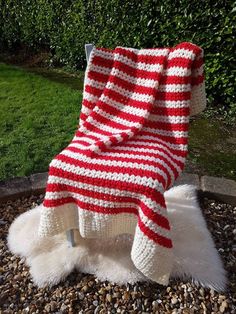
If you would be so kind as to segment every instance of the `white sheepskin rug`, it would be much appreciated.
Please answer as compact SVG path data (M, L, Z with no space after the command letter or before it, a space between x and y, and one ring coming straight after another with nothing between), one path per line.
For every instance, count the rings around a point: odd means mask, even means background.
M12 253L25 258L26 263L30 268L30 272L34 282L40 287L48 285L53 286L66 278L69 273L76 269L81 272L93 274L102 281L107 280L113 283L123 284L130 283L134 283L138 281L151 281L136 269L131 259L130 254L132 243L132 235L128 234L124 234L108 239L90 239L82 238L77 230L75 233L76 247L69 247L65 233L48 238L39 238L37 234L41 205L36 207L22 214L15 219L9 229L8 240L8 247ZM210 234L198 203L196 186L186 184L174 187L165 192L165 196L170 222L172 226L172 232L174 251L174 266L171 274L171 278L179 278L183 280L190 280L205 287L211 288L217 291L224 291L227 283L226 274L223 265Z

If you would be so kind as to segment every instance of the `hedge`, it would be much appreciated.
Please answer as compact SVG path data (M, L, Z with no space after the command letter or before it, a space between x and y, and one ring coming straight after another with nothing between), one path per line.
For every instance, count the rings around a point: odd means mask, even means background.
M23 46L38 51L45 48L50 50L52 54L52 61L77 69L85 69L85 61L84 44L91 42L98 46L114 48L119 45L138 48L159 47L172 46L182 41L189 41L199 45L204 49L205 59L206 87L209 106L221 112L231 119L231 121L236 121L235 86L235 76L233 64L235 51L235 37L234 39L236 20L235 13L236 9L234 1L190 0L179 0L175 1L169 0L145 0L141 1L133 0L75 0L0 0L0 42L1 50L16 50Z

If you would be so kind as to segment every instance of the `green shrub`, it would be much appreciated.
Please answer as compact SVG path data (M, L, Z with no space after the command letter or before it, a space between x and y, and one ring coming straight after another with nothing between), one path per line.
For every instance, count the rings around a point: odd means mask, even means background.
M36 51L46 47L52 51L53 61L77 69L83 69L86 63L83 44L91 42L98 46L113 48L119 45L139 48L146 47L163 47L172 46L182 41L190 41L202 47L205 53L206 88L209 107L214 108L216 112L223 113L230 121L234 121L236 109L235 94L235 73L233 73L233 61L235 50L235 43L234 36L236 23L234 1L192 0L180 0L176 1L168 0L145 0L141 1L131 0L124 1L118 0L84 0L0 0L1 7L0 20L0 43L3 50L14 49L23 45Z

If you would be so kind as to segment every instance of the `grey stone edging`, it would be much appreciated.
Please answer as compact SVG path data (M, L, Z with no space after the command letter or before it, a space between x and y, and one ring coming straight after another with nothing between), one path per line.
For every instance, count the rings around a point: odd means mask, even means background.
M232 205L236 206L236 181L224 178L213 177L207 176L202 176L201 179L201 188L202 194L203 192L206 197L213 197L218 199L219 200Z
M204 176L200 176L196 174L186 173L184 172L175 182L174 186L185 184L191 184L196 186L200 197L208 197L226 203L236 206L236 181L228 179L221 177ZM18 177L10 179L4 181L0 181L0 202L11 200L15 199L21 196L28 196L32 194L41 194L45 193L45 189L47 181L48 175L47 171L44 173L40 173L34 174L28 177Z
M48 176L47 172L43 173L34 174L28 177L24 176L25 177L17 177L9 179L4 181L0 181L0 202L10 200L12 200L22 196L28 196L32 194L40 194L45 193L45 189Z

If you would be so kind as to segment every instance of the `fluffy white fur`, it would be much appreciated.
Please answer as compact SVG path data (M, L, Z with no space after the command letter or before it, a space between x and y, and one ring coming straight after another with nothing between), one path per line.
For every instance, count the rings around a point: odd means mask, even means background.
M107 239L90 239L82 238L77 230L75 234L77 246L73 248L69 248L65 233L48 238L39 238L37 235L41 206L40 205L22 214L15 219L10 227L8 237L8 245L11 252L20 256L26 258L26 262L30 267L30 272L35 283L41 287L47 285L52 286L58 283L66 277L72 270L76 269L81 272L94 274L101 280L107 280L121 284L128 283L133 283L139 281L151 281L136 269L131 259L130 254L132 245L133 235L127 234L123 234L113 238ZM174 249L174 266L170 277L178 277L184 280L192 279L195 283L221 291L225 290L227 280L225 271L223 265L207 227L197 200L197 195L195 186L186 184L180 186L174 187L165 192L165 196L170 222L172 226L172 234Z

